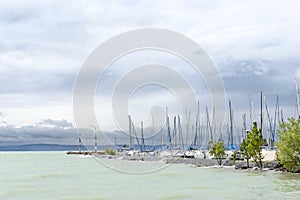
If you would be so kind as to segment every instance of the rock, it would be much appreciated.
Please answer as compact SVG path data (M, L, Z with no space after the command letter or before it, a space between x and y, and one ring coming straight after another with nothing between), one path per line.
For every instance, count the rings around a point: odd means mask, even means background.
M297 170L294 171L294 173L300 173L300 165Z
M274 170L276 171L283 171L283 172L287 170L283 167L279 167Z
M272 170L279 167L279 162L273 161L275 162L268 162L264 163L264 167L266 168L270 168Z
M235 169L248 169L247 165L243 162L236 162Z

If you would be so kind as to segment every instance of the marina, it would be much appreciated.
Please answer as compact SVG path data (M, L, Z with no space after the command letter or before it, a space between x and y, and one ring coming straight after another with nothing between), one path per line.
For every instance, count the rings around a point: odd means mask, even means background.
M143 121L141 121L139 131L135 129L135 125L131 115L128 116L128 132L123 133L128 136L128 143L121 146L117 144L117 136L114 137L115 145L111 145L99 152L97 147L98 141L97 131L94 127L94 151L81 151L84 146L81 137L82 133L79 133L79 151L71 151L66 154L75 154L92 155L99 159L118 159L134 161L160 161L168 164L179 163L192 164L196 166L203 167L219 165L222 166L233 166L238 169L257 168L271 170L277 170L284 171L286 170L278 158L277 151L275 144L279 141L276 133L279 129L280 124L284 124L283 113L279 106L279 97L277 94L274 114L274 118L271 117L266 99L262 92L260 94L260 111L259 115L260 121L260 128L258 131L261 135L261 146L256 147L261 155L260 166L257 160L255 165L254 159L246 158L241 149L242 142L246 141L251 129L252 125L247 130L248 124L256 125L254 114L253 100L249 97L249 116L250 122L246 121L246 113L242 114L243 128L239 131L235 131L237 126L233 119L233 112L231 100L229 100L229 125L225 126L225 131L222 123L218 128L215 116L215 109L213 108L212 115L212 119L207 106L205 110L206 121L205 122L206 126L201 125L200 114L200 104L198 100L195 119L191 119L191 111L186 110L185 130L183 127L180 115L173 117L173 125L170 124L170 118L167 107L165 111L166 116L165 123L156 134L153 128L148 130L148 137L145 138L145 131L143 125ZM218 157L211 151L215 144L221 143L225 153ZM299 106L299 92L296 82L296 109L300 117ZM300 167L293 172L300 172ZM153 135L149 134L149 130L152 131Z

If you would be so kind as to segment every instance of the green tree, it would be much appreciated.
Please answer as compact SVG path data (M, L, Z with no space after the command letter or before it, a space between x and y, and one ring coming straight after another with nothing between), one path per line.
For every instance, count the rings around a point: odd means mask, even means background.
M105 150L105 154L110 155L115 155L116 153L113 149L109 148L106 148Z
M246 159L247 164L247 168L249 168L249 159L251 158L250 153L250 147L248 138L248 134L247 132L247 137L244 139L243 140L241 144L240 145L240 149L241 153L244 158L245 159Z
M259 128L258 130L257 124L255 121L253 124L252 131L248 133L249 145L249 150L250 156L260 169L264 168L263 167L263 163L262 162L263 158L262 151L262 147L264 142L262 134L262 132Z
M211 146L210 145L210 150L209 152L211 156L212 154L217 161L220 166L222 165L222 161L223 157L225 154L225 149L226 151L224 144L224 142L222 141L220 141L216 143Z
M258 130L257 124L255 121L253 124L252 130L248 132L247 136L243 141L240 146L240 149L244 157L247 161L247 167L249 167L249 160L251 157L260 169L264 168L263 167L263 164L262 159L263 161L262 148L264 142L261 130L259 128Z
M278 131L279 138L279 142L275 144L278 150L278 157L280 161L280 162L288 171L292 172L298 170L300 165L300 119L289 118L287 123L282 124L281 126L281 130Z
M233 151L232 159L233 161L232 160L232 165L236 165L237 155L237 151Z

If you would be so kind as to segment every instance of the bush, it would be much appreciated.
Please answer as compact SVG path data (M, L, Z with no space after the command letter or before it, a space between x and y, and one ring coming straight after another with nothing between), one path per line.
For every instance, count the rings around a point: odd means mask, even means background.
M278 150L278 158L281 164L290 172L296 171L299 170L300 162L300 119L295 120L294 118L289 118L287 123L281 124L281 129L278 133L279 137L279 142L275 144Z
M110 148L106 148L105 150L105 154L110 155L115 155L116 154L114 150Z
M253 124L252 130L247 133L247 136L243 141L240 146L240 149L242 154L247 161L247 167L249 167L249 159L252 158L259 168L261 169L263 168L263 164L262 162L263 158L262 151L262 147L264 143L263 136L262 138L262 133L260 129L258 129L257 124L255 121Z
M250 155L253 160L261 170L263 167L263 162L262 164L263 157L262 152L262 148L264 140L263 139L262 132L261 130L257 128L257 123L255 122L254 121L252 131L248 134L248 138L250 147Z
M237 156L237 152L235 151L233 151L232 160L233 160L231 164L234 165L236 165Z
M214 157L217 161L220 166L222 165L222 161L223 157L225 154L225 149L226 151L223 141L220 141L214 144L210 148L210 152L209 150L210 155L214 155Z
M248 135L245 139L243 139L242 143L240 145L240 150L242 155L244 159L246 159L247 164L247 168L249 168L249 159L251 158L250 153L250 147L248 139Z

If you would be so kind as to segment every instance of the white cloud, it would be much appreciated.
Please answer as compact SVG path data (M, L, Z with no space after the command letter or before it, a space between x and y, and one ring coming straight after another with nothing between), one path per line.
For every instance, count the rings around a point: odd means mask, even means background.
M279 88L290 88L290 81L295 78L300 78L299 66L300 62L300 40L298 36L300 31L298 5L297 1L226 1L185 1L181 0L169 1L102 1L77 1L63 2L58 0L46 2L26 0L28 1L0 1L0 33L1 37L0 52L0 95L1 103L0 110L6 113L6 120L8 124L27 125L46 118L57 119L64 118L72 122L72 93L73 83L81 65L92 50L107 39L119 33L136 28L152 27L157 28L165 28L177 31L190 37L202 45L217 66L224 78L228 96L234 96L236 91L242 96L247 96L248 91L259 90L267 90ZM250 78L255 84L246 85L238 77ZM194 81L190 71L184 71L194 85L198 81ZM129 58L125 69L119 72L127 72L131 63ZM271 83L259 84L264 76ZM116 70L111 72L111 76L119 75ZM169 61L161 61L170 63L176 59Z
M295 79L300 80L300 67L297 67L295 74Z

